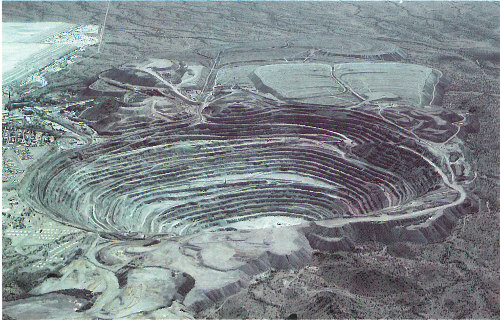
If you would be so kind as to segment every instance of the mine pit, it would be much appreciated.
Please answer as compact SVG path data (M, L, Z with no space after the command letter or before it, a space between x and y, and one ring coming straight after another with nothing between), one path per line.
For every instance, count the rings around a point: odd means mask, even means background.
M463 317L454 313L435 313L435 308L453 308L447 288L444 297L438 293L460 275L468 281L459 284L460 295L466 282L484 310L490 291L472 276L473 256L490 254L473 244L486 244L482 231L494 228L473 213L494 211L494 202L477 198L476 183L490 180L477 170L474 156L479 148L468 135L483 131L485 104L495 96L479 86L491 82L488 65L497 59L495 48L463 49L456 43L474 46L468 34L461 41L449 41L463 29L487 31L479 23L470 28L466 19L455 26L458 33L434 32L411 33L425 14L407 4L388 4L383 13L377 7L345 3L345 12L320 10L300 3L297 19L273 4L226 4L247 10L215 10L219 4L180 4L152 3L111 3L68 3L93 24L106 14L108 26L49 22L4 24L4 34L22 33L4 40L4 98L9 99L4 111L3 221L4 315L15 319L52 318L78 319L181 318L353 318L368 317L358 309L374 311L369 318ZM68 13L54 15L42 3L4 5L15 17L60 18ZM393 8L405 9L403 22L391 23ZM441 25L444 20L429 18L424 23ZM254 17L262 18L267 24L254 24ZM50 8L63 8L66 4L50 3ZM383 315L381 305L395 312ZM482 273L486 268L487 258L479 264ZM463 313L468 317L493 313ZM451 42L454 48L441 49Z

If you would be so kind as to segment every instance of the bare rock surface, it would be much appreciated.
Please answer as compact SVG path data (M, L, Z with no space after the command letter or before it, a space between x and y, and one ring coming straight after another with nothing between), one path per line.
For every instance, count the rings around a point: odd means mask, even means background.
M102 47L90 46L38 72L43 81L7 87L3 94L9 104L4 136L3 189L3 312L5 319L67 319L254 318L497 318L499 313L498 232L498 75L498 20L500 9L497 3L289 3L285 11L281 3L155 3L111 2ZM107 4L97 2L4 3L3 21L56 21L84 26L101 24ZM45 141L42 147L29 145L41 139Z

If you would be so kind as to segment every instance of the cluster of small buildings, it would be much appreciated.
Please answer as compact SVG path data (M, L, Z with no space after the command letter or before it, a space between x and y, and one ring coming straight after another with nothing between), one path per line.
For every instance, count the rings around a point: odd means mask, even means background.
M18 167L12 159L4 158L2 162L2 181L3 183L10 182L18 182L18 179L19 175L23 173L25 171Z
M9 203L3 204L2 209L2 224L3 228L10 227L16 229L23 229L25 226L25 219L26 219L34 215L31 211L20 204L19 199L14 198L10 198L7 202Z
M33 117L29 115L19 113L12 115L4 113L2 127L2 141L3 145L13 144L27 146L27 147L40 146L51 144L55 141L55 137L50 132L57 131L50 122L40 121L37 117Z
M32 129L15 127L15 126L4 125L2 132L2 142L4 145L9 144L14 144L28 146L41 146L54 143L55 137L49 133L36 131ZM21 157L22 161L24 159Z

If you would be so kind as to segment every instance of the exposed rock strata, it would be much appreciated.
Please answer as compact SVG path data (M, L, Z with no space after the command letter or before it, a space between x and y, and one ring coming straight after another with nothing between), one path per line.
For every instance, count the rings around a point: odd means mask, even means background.
M437 107L444 83L440 72L426 67L397 63L350 61L370 57L363 52L351 53L311 50L314 63L255 62L269 50L256 51L240 75L223 78L235 82L243 78L241 86L217 81L217 67L224 67L226 73L237 68L241 58L236 49L225 49L214 55L214 64L155 59L103 72L90 89L121 99L104 101L83 111L79 117L97 132L84 146L58 152L32 167L23 179L21 194L33 207L60 222L101 235L85 251L84 255L60 270L61 277L49 278L30 292L33 296L17 303L37 303L48 294L75 289L92 292L94 299L75 309L86 317L112 318L165 311L182 314L179 304L196 313L247 288L256 276L270 271L302 268L311 260L313 251L349 251L366 242L375 241L388 244L404 241L427 243L439 241L449 235L460 215L477 211L477 205L462 183L470 178L472 171L462 155L458 133L465 120L464 116ZM403 58L401 53L383 51L370 58L386 60ZM332 57L352 59L333 66L326 64ZM409 91L394 84L411 79ZM394 75L389 84L380 76L380 72ZM7 314L18 314L14 304L5 309ZM279 70L289 71L289 78L278 77ZM330 102L319 101L328 89ZM203 91L212 83L213 92ZM302 75L306 81L293 82ZM307 82L312 88L302 88Z

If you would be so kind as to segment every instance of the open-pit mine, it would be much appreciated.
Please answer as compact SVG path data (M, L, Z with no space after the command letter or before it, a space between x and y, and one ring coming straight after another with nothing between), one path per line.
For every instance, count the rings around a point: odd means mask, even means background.
M95 102L74 110L88 130L73 130L71 138L80 140L79 147L54 146L51 154L32 164L19 183L19 196L38 212L74 230L78 240L63 269L31 290L29 297L4 303L4 313L18 320L40 315L68 318L172 317L200 311L245 289L255 277L271 270L300 268L308 264L314 250L328 251L349 250L367 241L433 243L448 236L461 215L477 211L477 201L467 193L467 183L475 176L463 155L459 132L469 124L466 115L439 107L449 81L440 70L407 62L407 53L398 47L368 39L334 38L320 45L304 41L266 42L182 52L167 58L146 57L99 73L85 93L96 98Z

